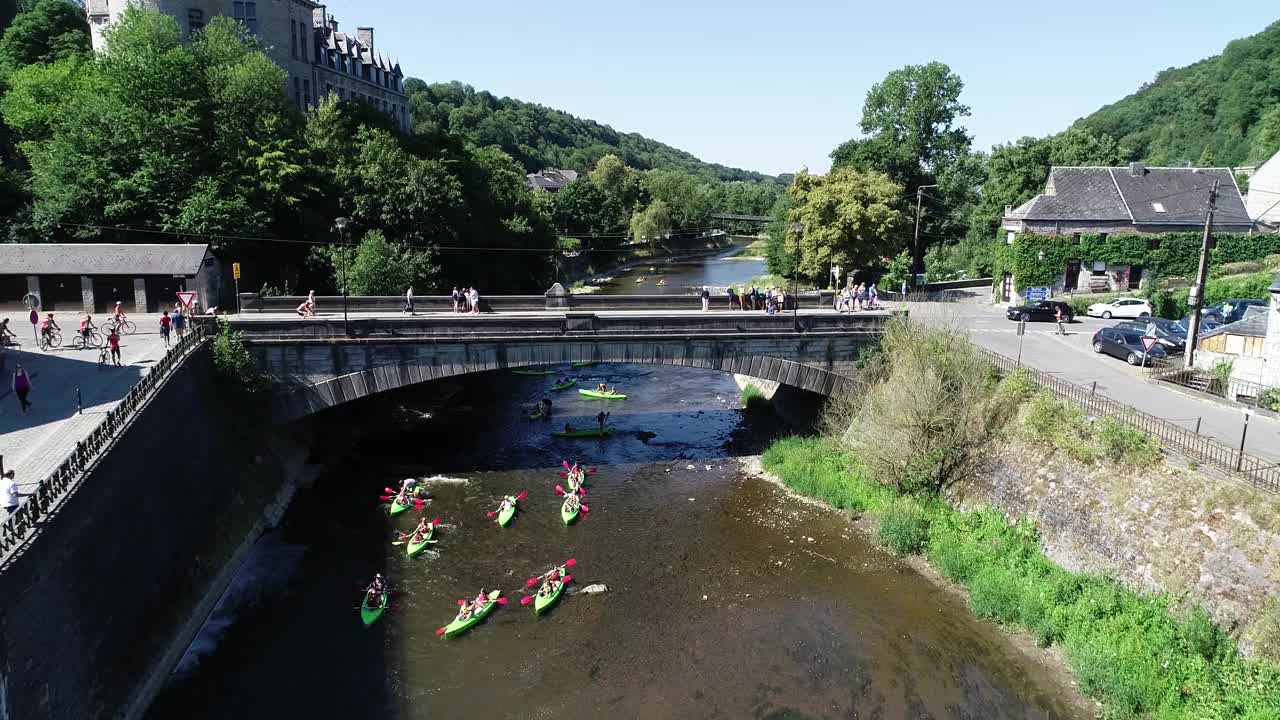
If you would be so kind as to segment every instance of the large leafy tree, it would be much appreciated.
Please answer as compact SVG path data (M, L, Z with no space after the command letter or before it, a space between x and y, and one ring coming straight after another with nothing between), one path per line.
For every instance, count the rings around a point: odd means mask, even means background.
M87 54L90 50L90 32L83 8L67 0L38 0L27 12L20 13L0 38L0 74L31 64L52 62L77 55Z
M412 287L421 293L422 289L440 286L439 269L433 252L426 249L413 247L406 243L389 241L381 231L373 230L366 233L357 246L335 245L326 246L323 251L325 258L334 267L336 283L341 289L346 274L347 292L356 295L400 295Z
M891 72L868 92L859 126L864 136L845 142L832 153L834 168L851 167L885 173L911 193L926 185L940 185L930 191L940 197L942 206L950 209L941 213L931 213L924 218L925 236L943 237L963 233L964 207L975 201L976 186L982 181L981 163L970 158L971 137L959 122L970 114L970 109L959 100L964 82L941 61L921 65L910 65ZM920 269L927 243L922 242L913 249L916 267Z
M566 235L586 237L588 247L597 247L610 243L604 236L611 236L615 241L625 229L623 209L618 199L586 177L578 180L553 195L551 201L551 216L555 225Z
M833 171L826 176L811 175L806 172L799 173L788 190L790 205L788 222L802 224L803 230L799 243L798 272L811 279L826 277L832 263L848 269L879 264L883 258L895 254L903 245L903 226L906 220L901 201L902 187L885 173L845 167ZM794 249L789 247L785 251L794 254Z

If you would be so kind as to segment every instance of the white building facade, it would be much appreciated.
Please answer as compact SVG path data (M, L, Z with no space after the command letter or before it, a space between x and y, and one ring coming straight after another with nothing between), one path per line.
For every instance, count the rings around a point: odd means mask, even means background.
M362 102L374 106L394 118L398 127L406 131L409 126L407 99L403 85L404 76L399 66L375 52L373 27L360 27L354 37L338 30L337 20L328 14L326 6L311 0L87 0L86 7L95 51L105 49L103 33L132 4L164 13L174 18L188 38L203 28L211 18L220 15L234 18L256 36L264 52L288 73L286 95L299 110L312 107L325 95L334 94L341 99Z
M1262 165L1250 176L1246 203L1249 215L1267 231L1275 231L1280 229L1280 152Z

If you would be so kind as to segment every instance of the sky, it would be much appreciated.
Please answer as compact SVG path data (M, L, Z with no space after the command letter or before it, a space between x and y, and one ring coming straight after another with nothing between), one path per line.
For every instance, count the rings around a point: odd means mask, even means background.
M419 0L330 0L328 7L345 31L373 25L376 49L398 59L406 75L434 83L457 80L491 92L553 107L686 150L706 161L769 173L828 170L832 148L856 135L865 93L894 68L937 60L948 64L966 83L961 99L973 112L963 121L980 149L1026 136L1059 132L1076 119L1133 92L1164 68L1186 65L1221 51L1229 41L1256 33L1280 18L1276 0L1247 0L1218 4L1180 0L1070 0L1066 2L970 0L865 3L854 0L738 0L650 0L646 3L482 0L444 4Z

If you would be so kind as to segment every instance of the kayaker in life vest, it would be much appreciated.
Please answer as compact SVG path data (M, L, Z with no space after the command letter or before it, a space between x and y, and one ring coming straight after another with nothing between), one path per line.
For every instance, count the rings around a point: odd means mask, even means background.
M412 478L406 478L402 483L400 491L397 495L396 500L398 504L406 506L411 504L413 498L417 495L419 490L416 479Z
M416 544L422 541L429 531L432 525L423 517L412 536L412 542Z
M608 393L607 387L605 383L599 383L596 389L597 392L604 393Z
M376 574L374 579L367 589L367 604L371 607L379 607L382 601L382 597L385 592L385 584L381 574Z
M564 504L565 510L571 513L578 509L580 502L577 495L572 492L577 489L574 487L566 497Z
M543 583L538 592L539 595L548 596L552 594L559 583L561 577L560 568L555 568L545 577Z
M472 614L473 607L472 603L467 602L463 602L455 619L456 622L466 621Z
M473 611L478 612L484 608L489 602L488 592L481 588L477 596L472 604Z

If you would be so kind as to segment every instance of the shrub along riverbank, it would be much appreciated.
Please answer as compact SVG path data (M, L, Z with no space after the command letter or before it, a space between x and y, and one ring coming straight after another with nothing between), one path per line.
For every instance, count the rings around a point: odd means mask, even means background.
M1113 579L1067 571L1045 556L1034 523L1009 519L994 509L960 511L948 505L946 489L957 482L973 480L981 471L980 459L995 439L1015 437L1029 443L1060 448L1079 464L1103 461L1120 472L1137 463L1158 462L1158 448L1144 435L1115 424L1097 423L1042 394L1022 373L999 378L960 336L899 323L890 324L879 355L865 361L867 384L856 396L838 398L829 405L824 437L777 440L762 456L763 465L793 490L873 519L879 541L898 552L920 554L946 576L968 590L970 606L978 616L1029 630L1042 646L1060 645L1082 689L1102 702L1107 718L1153 717L1165 720L1235 718L1258 720L1280 718L1280 665L1265 659L1243 658L1234 642L1201 608L1188 609L1167 596L1136 593Z

